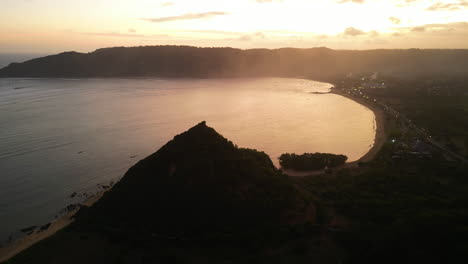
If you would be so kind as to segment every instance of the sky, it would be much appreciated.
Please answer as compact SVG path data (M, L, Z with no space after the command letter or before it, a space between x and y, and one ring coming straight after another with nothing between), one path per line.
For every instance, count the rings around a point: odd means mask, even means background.
M54 53L66 51L90 52L98 48L120 46L173 45L187 45L205 47L267 48L295 47L299 48L326 47L338 49L448 48L453 49L468 48L468 0L171 0L0 0L0 53Z

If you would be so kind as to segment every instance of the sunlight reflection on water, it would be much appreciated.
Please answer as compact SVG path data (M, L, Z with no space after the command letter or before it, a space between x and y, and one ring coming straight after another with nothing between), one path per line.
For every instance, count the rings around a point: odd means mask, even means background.
M70 203L69 195L75 191L94 189L97 184L121 177L128 168L140 159L155 151L175 135L204 120L212 127L239 146L266 151L277 166L277 157L283 152L324 152L346 154L350 161L357 160L368 151L374 140L374 115L370 110L346 98L333 94L314 94L310 92L328 92L330 84L298 79L263 78L259 79L223 79L205 80L191 79L173 80L149 79L0 79L0 220L0 240L13 231L29 225L48 222L56 212Z

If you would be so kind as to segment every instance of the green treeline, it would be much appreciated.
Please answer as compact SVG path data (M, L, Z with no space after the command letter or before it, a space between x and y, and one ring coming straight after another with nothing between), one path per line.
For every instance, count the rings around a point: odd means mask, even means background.
M326 167L336 167L341 165L345 163L348 157L344 155L338 155L326 153L305 153L301 155L286 153L281 155L279 159L281 167L286 169L303 170L318 170L323 169Z

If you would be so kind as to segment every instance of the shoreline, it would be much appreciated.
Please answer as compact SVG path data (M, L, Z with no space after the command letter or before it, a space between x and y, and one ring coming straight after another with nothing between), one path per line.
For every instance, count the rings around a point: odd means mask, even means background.
M344 163L346 164L331 169L350 168L357 168L361 162L365 162L364 163L372 161L378 153L386 141L387 137L385 130L386 124L384 111L378 107L374 105L367 100L360 98L355 97L348 94L347 93L333 87L332 86L329 93L338 95L349 99L363 106L368 109L374 113L375 131L375 135L374 142L371 148L362 157L355 161ZM314 176L324 174L326 170L306 171L302 171L288 170L280 168L287 175L293 177L297 177Z
M25 236L3 247L0 247L0 263L7 261L23 251L44 239L48 238L69 225L74 221L73 217L81 207L78 207L62 216L49 223L50 225L46 230L40 231L38 227L33 233ZM385 132L385 114L383 110L363 99L354 97L340 90L331 87L329 94L336 94L347 98L369 109L374 113L375 129L375 136L374 143L367 153L359 159L355 161L347 163L334 169L347 168L357 168L360 162L370 162L380 150L386 140L387 136ZM320 175L326 172L324 170L310 171L302 171L286 170L282 169L285 174L292 177L299 177ZM99 200L109 189L98 192L80 204L87 206L90 206Z
M385 120L385 114L383 110L364 99L355 97L348 94L336 88L332 88L330 93L339 95L345 97L358 103L362 105L370 110L374 113L375 121L375 137L373 146L369 150L366 154L359 159L355 161L346 164L350 164L362 162L368 162L374 159L375 155L378 153L385 142L387 137L385 130L386 121Z
M0 263L5 262L12 258L21 252L27 249L37 243L53 235L57 232L65 228L73 222L74 222L73 216L77 213L81 206L90 206L99 200L107 190L103 190L98 192L84 201L75 209L66 213L66 214L46 224L49 225L47 229L42 231L38 227L30 234L18 239L3 247L0 247Z

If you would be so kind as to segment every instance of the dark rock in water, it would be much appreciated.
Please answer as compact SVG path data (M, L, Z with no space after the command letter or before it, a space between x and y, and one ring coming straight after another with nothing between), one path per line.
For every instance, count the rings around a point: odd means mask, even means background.
M204 121L186 132L178 135L155 153L139 162L128 171L122 179L91 208L82 211L77 215L78 224L84 226L89 225L125 233L161 234L172 235L183 233L197 235L212 232L233 232L267 228L274 226L286 225L292 218L297 219L297 212L304 208L305 204L287 177L277 170L266 154L255 150L238 148L207 125Z
M38 226L29 226L31 227L24 228L20 230L20 231L29 235L32 234L37 227Z
M79 207L79 204L71 204L67 206L66 209L69 213L70 212L73 211Z
M82 205L78 204L71 204L61 210L60 211L59 213L62 214L67 214L74 211L80 207Z
M77 196L78 194L75 192L73 192L70 196L70 198L73 198Z
M48 223L44 225L39 228L39 232L42 232L47 230L51 225L51 223Z

